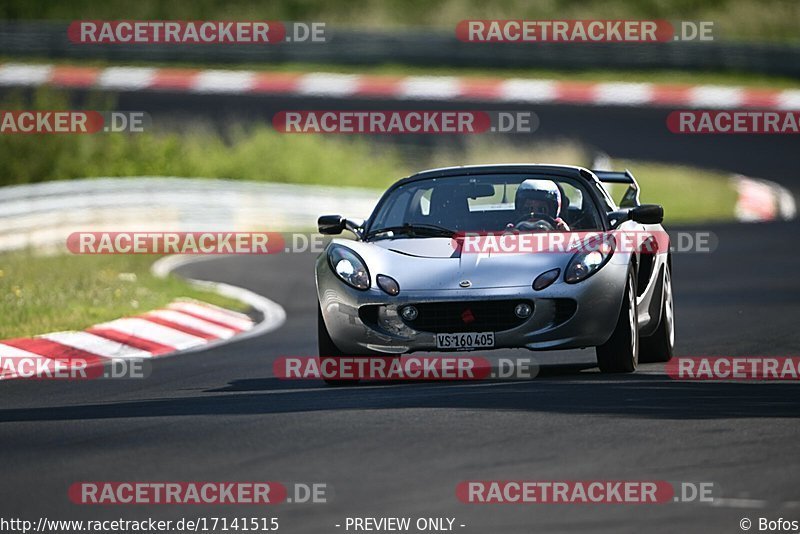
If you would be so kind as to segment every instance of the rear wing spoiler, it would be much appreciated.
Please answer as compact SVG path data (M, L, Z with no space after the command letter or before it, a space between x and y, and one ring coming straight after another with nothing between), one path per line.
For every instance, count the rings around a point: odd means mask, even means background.
M625 171L613 171L591 170L603 184L623 184L628 186L619 204L620 208L631 207L635 207L640 205L639 195L640 191L638 183L630 171L626 169Z

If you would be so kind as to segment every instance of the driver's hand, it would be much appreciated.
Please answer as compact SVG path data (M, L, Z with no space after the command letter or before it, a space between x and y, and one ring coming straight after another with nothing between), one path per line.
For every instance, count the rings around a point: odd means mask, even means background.
M561 231L571 231L569 227L566 222L562 219L561 218L557 218L555 219L556 223L556 230Z

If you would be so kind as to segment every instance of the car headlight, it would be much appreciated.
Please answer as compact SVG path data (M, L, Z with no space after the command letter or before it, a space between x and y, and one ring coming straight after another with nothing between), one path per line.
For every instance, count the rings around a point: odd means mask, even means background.
M386 275L378 274L376 278L377 284L383 291L392 296L395 296L399 294L400 288L398 282L394 279Z
M565 282L570 283L577 283L586 279L601 269L609 260L613 254L615 246L615 241L613 237L609 236L604 236L587 242L583 244L575 255L571 259L566 268L564 278Z
M544 289L548 287L557 280L560 274L561 270L558 268L552 269L541 274L535 279L532 285L533 289L538 291Z
M328 258L329 264L338 277L350 286L360 290L367 290L370 286L370 276L366 266L362 259L353 251L343 246L333 245L328 249Z

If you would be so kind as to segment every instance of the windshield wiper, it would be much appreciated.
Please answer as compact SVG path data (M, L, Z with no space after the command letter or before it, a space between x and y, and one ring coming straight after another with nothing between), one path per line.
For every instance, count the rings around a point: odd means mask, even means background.
M401 226L395 226L382 228L370 231L365 237L365 240L380 234L385 234L390 232L395 235L407 235L414 238L418 235L426 237L451 237L456 235L455 231L444 227L428 224L409 224L407 223Z

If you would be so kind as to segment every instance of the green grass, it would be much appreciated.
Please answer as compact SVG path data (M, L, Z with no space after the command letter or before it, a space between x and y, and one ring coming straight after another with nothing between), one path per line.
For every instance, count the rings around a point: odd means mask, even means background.
M64 330L83 329L97 323L137 314L160 307L179 297L194 298L231 309L244 310L247 306L239 302L211 293L194 289L186 282L174 277L159 280L148 272L155 257L142 255L114 255L92 256L62 255L48 256L36 254L30 251L0 253L0 340Z
M472 139L461 149L440 148L432 153L404 155L391 146L378 147L367 139L344 136L281 134L264 125L233 129L224 136L198 124L189 124L176 131L159 130L136 134L55 135L0 135L0 185L103 176L171 176L221 178L303 184L317 184L384 188L399 178L425 168L470 164L528 162L565 163L589 165L592 155L585 147L571 142L543 143L534 139L530 144L518 145L487 135ZM676 166L659 165L646 162L616 162L615 167L629 166L641 182L644 199L665 204L669 221L730 220L734 214L735 194L726 174ZM41 109L64 109L68 107L63 94L45 90L36 93L32 102L17 100L6 102L6 109L27 105Z
M265 126L256 126L251 130L235 133L229 143L216 134L191 132L183 134L167 132L130 135L98 134L91 136L0 136L0 160L4 161L0 174L0 184L5 185L84 177L144 176L149 175L187 177L216 177L245 180L291 183L323 183L347 186L385 186L387 178L395 174L400 162L392 150L380 150L362 141L334 140L312 135L286 135L277 133Z
M430 27L452 30L458 21L467 19L653 19L714 21L720 36L728 39L789 41L798 40L797 23L800 18L800 4L794 0L614 0L598 1L554 0L533 2L525 0L277 0L267 3L258 3L245 0L201 0L193 2L164 2L160 0L75 0L68 2L55 2L48 0L5 0L0 6L0 18L15 19L52 19L68 21L74 19L152 19L293 20L326 22L332 27L354 27L391 28L413 26Z
M773 76L748 72L697 72L674 70L581 70L523 69L499 69L448 67L430 67L389 64L374 66L362 66L304 63L243 63L229 64L205 63L200 66L205 69L249 70L267 73L273 72L278 73L288 72L301 73L320 72L398 76L451 76L481 78L500 78L547 79L561 81L594 82L616 82L738 86L780 89L800 88L800 80L791 77ZM128 66L186 68L199 68L197 63L146 61L113 61L93 59L80 61L80 66L92 66L100 68L111 66ZM23 63L70 65L79 64L73 59L29 58L17 58L9 56L0 56L0 63L18 62Z
M260 124L248 129L234 127L223 136L202 123L184 124L179 131L155 130L151 132L130 134L52 135L0 135L0 185L31 183L53 180L87 177L143 176L214 177L259 181L384 186L393 178L401 165L398 154L390 149L379 149L364 139L276 133L270 126ZM2 103L3 109L66 109L70 107L64 93L43 89L35 93L31 102L19 94ZM105 96L96 95L82 108L102 110L114 108Z

